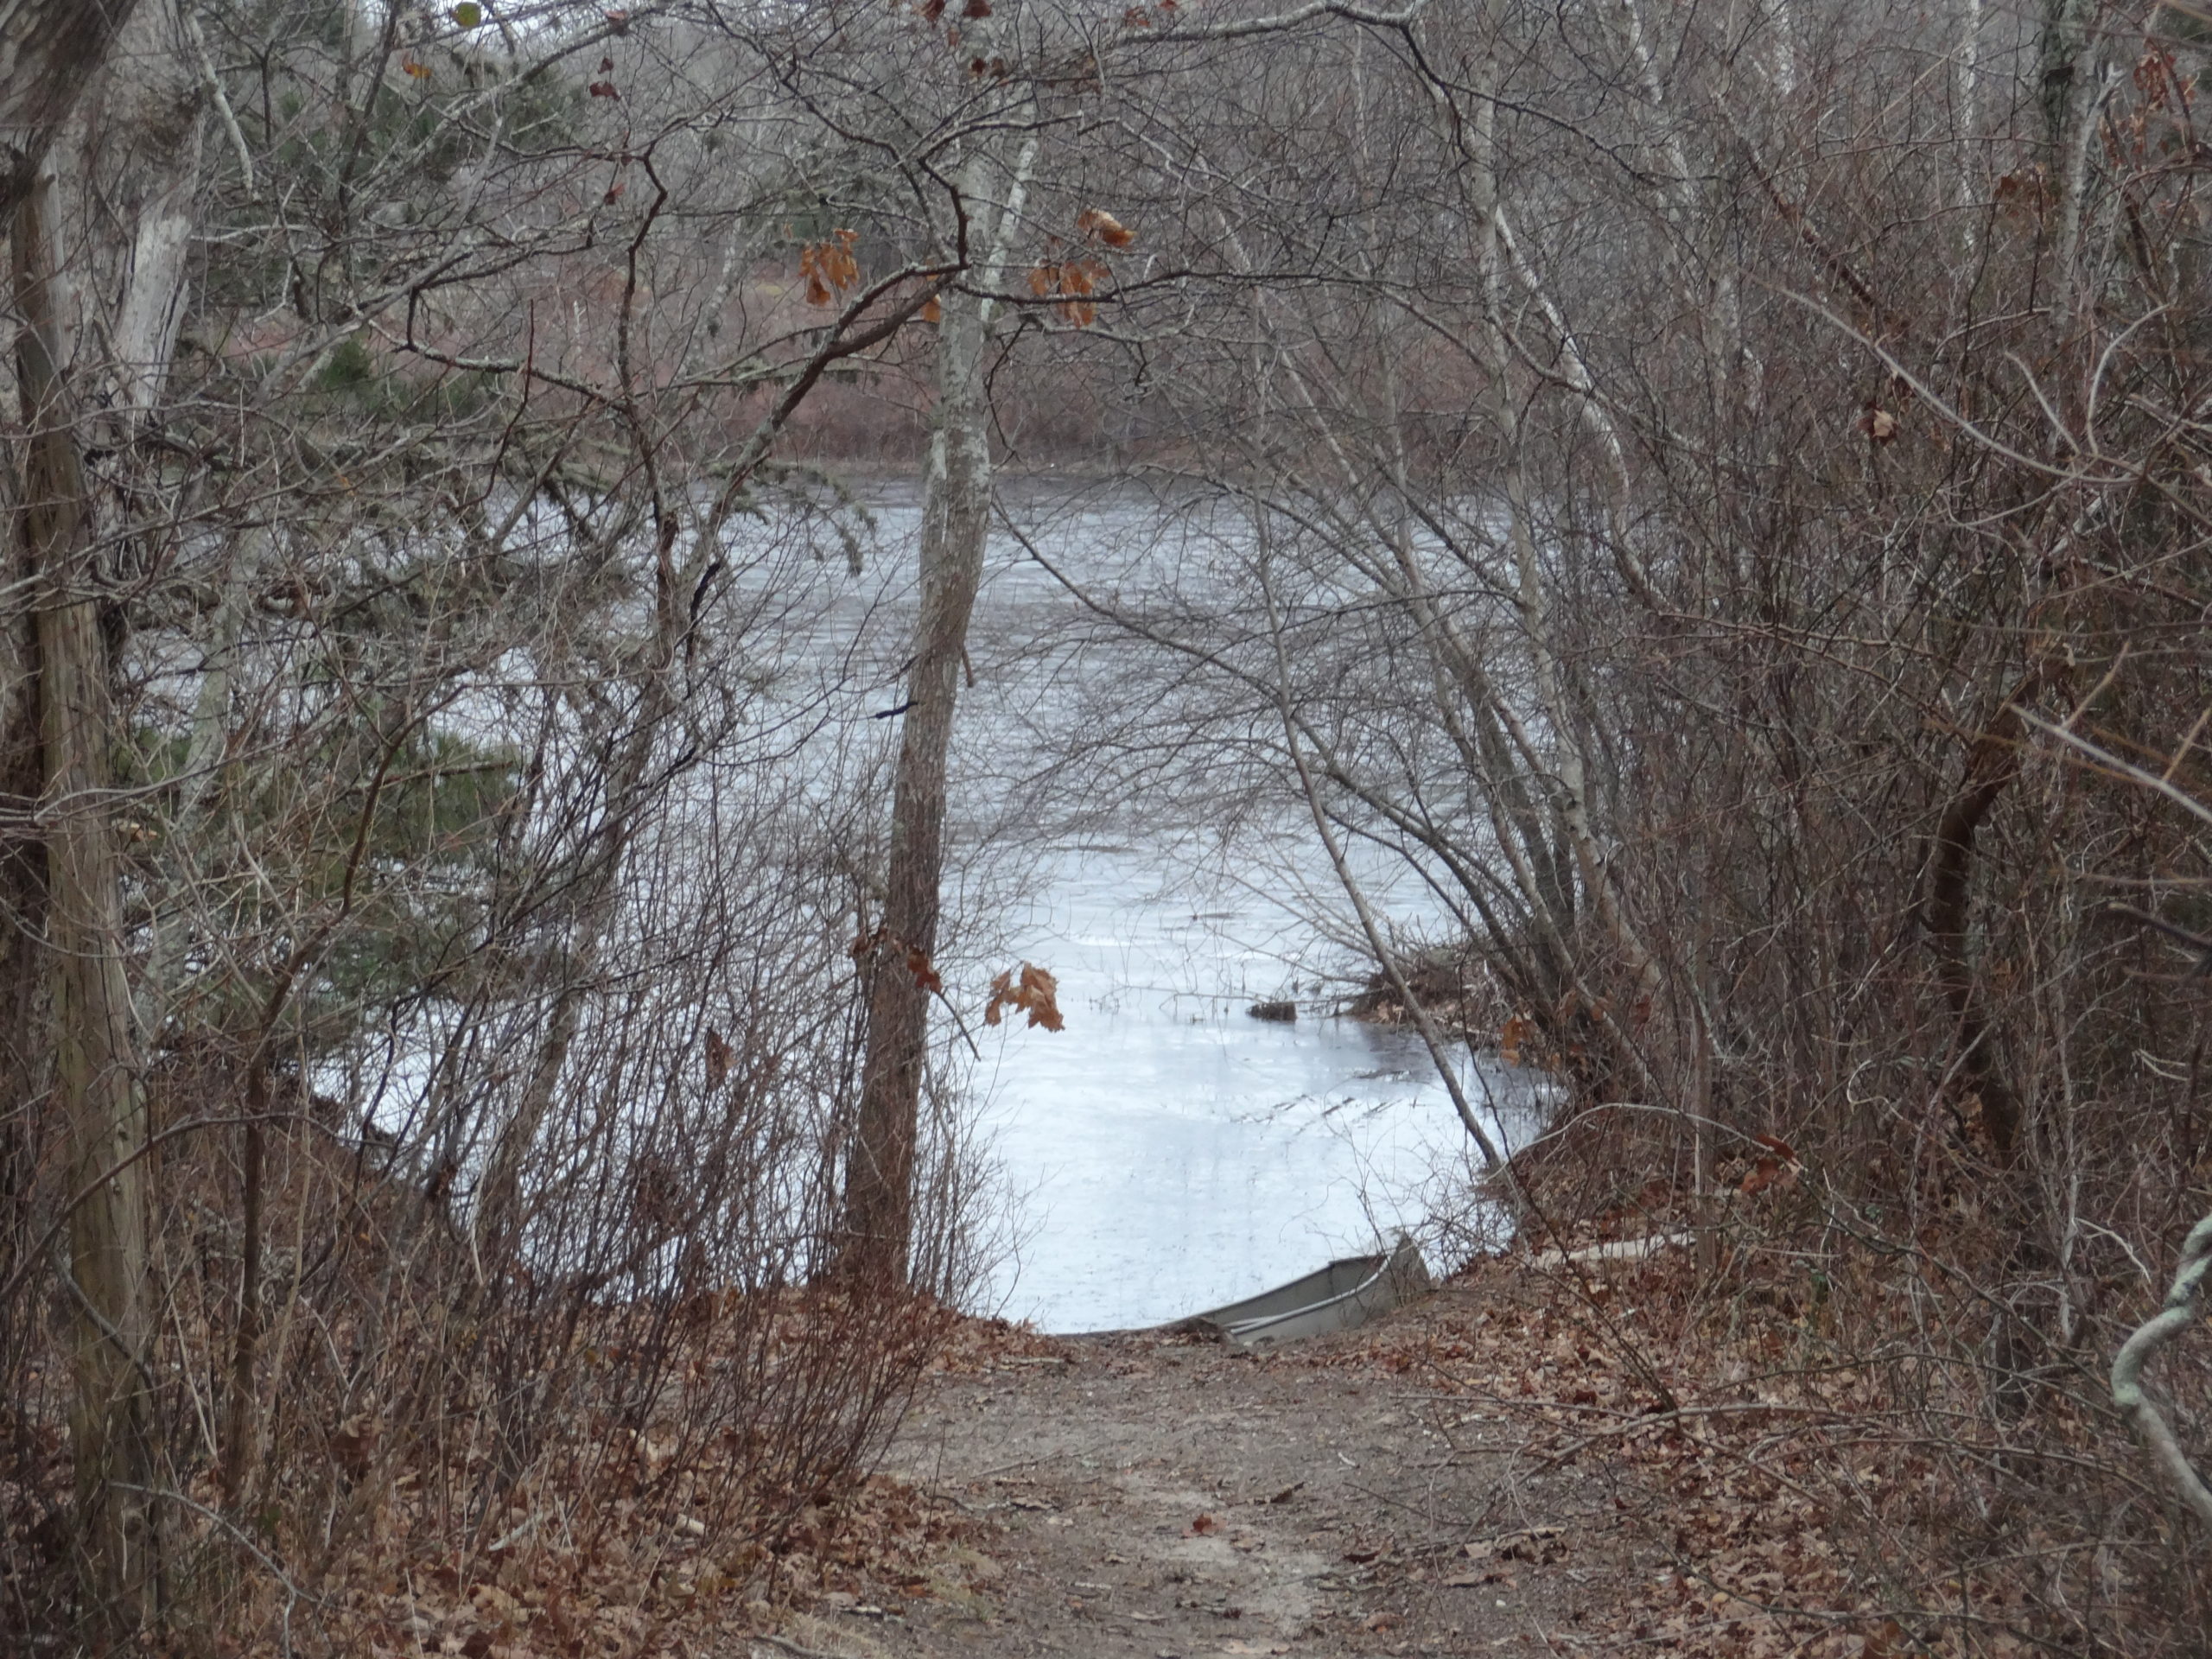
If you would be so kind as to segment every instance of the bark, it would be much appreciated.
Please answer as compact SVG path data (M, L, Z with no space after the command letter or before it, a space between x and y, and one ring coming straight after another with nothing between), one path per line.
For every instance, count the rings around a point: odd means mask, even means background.
M41 786L42 755L39 735L37 630L30 585L30 549L13 528L19 523L20 502L15 468L10 465L0 476L0 516L11 531L0 538L0 1275L14 1279L26 1251L35 1249L44 1223L40 1206L41 1171L51 1164L42 1154L50 1139L41 1102L50 1085L48 1003L41 942L46 931L45 855L34 824ZM11 1324L19 1315L37 1318L21 1299L0 1300L0 1352L24 1351Z
M929 1002L938 940L948 758L969 620L978 587L992 501L985 354L993 310L987 291L998 283L1038 147L1033 135L1009 173L1003 203L995 207L989 188L999 169L981 143L961 170L959 210L979 281L943 296L936 361L938 400L927 467L920 553L921 601L906 696L881 923L871 944L867 971L867 1038L858 1122L846 1182L839 1270L863 1282L904 1283L908 1272L920 1098L927 1058Z
M111 42L131 16L136 0L0 0L0 210L11 213L29 191L54 137L105 59Z
M67 1283L75 1389L71 1427L88 1602L106 1639L122 1641L158 1613L158 1567L151 1489L156 1460L148 1356L146 1113L131 1030L131 1001L122 959L121 861L107 810L113 722L86 486L64 385L56 371L43 188L19 201L14 226L16 297L26 325L18 336L17 373L31 432L22 523L36 588L46 877L56 1107L66 1127L69 1195Z
M928 464L920 554L922 591L896 774L892 836L881 924L868 973L867 1042L857 1133L847 1181L843 1267L868 1281L904 1281L907 1266L920 1096L926 1059L930 975L938 947L949 751L968 626L979 582L992 494L983 369L986 318L981 296L963 291L944 296L937 356L939 403Z
M239 1291L220 1451L222 1486L226 1500L235 1506L241 1502L258 1459L260 1416L256 1381L262 1332L261 1284L264 1270L264 1192L265 1166L265 1122L269 1103L268 1065L264 1053L257 1052L248 1068L241 1149L241 1266Z
M1944 808L1936 831L1923 915L1938 963L1938 982L1954 1020L1960 1071L1980 1103L1983 1121L1998 1155L2009 1163L2015 1153L2022 1121L2022 1105L1999 1062L1996 1039L1983 1004L1967 943L1974 842L1980 825L2003 791L2018 775L2018 752L2026 731L2018 707L2046 677L2038 668L2006 697L1987 728L1970 747L1960 785Z

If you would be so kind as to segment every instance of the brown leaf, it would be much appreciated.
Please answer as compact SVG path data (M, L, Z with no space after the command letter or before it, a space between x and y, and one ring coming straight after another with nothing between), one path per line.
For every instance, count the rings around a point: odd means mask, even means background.
M925 953L918 947L909 946L906 952L906 963L918 988L934 994L941 994L943 989L942 980Z
M1510 1065L1520 1065L1523 1047L1536 1035L1536 1027L1533 1020L1520 1014L1509 1018L1502 1026L1499 1035L1499 1052L1502 1058Z
M1207 1535L1217 1530L1220 1523L1211 1513L1201 1513L1193 1520L1190 1530L1192 1535Z
M357 1479L366 1475L379 1435L375 1421L364 1414L358 1413L346 1419L330 1437L328 1444L333 1459L349 1475Z
M1093 207L1085 210L1077 216L1077 226L1080 234L1116 248L1128 246L1135 239L1135 233L1123 226L1115 216L1103 209Z
M704 1066L707 1089L710 1091L719 1087L728 1075L734 1058L734 1048L715 1028L710 1026L706 1030L704 1046Z
M1057 1007L1057 985L1055 977L1046 971L1025 962L1022 966L1020 987L1030 1025L1057 1032L1064 1029L1064 1021Z
M833 296L857 283L859 274L857 261L852 251L857 233L849 230L838 230L827 240L802 245L799 258L799 270L806 283L805 295L808 304L824 307L831 302Z
M2051 204L2053 194L2042 168L2033 165L2003 175L1998 181L1994 194L1995 205L2009 219L2016 220L2041 217Z
M1052 975L1026 962L1020 965L1018 982L1012 969L994 978L984 1013L985 1024L996 1027L1007 1008L1020 1009L1027 1014L1029 1026L1055 1032L1064 1029L1064 1021L1056 1005L1057 983Z

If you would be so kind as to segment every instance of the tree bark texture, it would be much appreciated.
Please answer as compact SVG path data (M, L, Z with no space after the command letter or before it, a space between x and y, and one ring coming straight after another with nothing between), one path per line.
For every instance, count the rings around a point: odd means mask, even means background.
M22 522L36 598L48 928L56 1106L67 1135L68 1256L64 1294L73 1332L74 1386L71 1430L89 1603L106 1638L118 1640L150 1622L157 1611L152 1402L148 1389L147 1124L122 952L120 859L108 812L112 725L106 649L99 622L88 504L64 385L55 369L42 188L19 201L14 224L16 293L25 326L18 335L17 373L30 433Z
M2024 1116L2021 1102L2005 1075L1968 948L1972 866L1979 827L2004 791L2019 775L2019 749L2026 734L2018 706L2060 671L2045 665L2034 670L2004 700L1988 727L1970 746L1961 782L1939 819L1923 915L1937 960L1939 985L1955 1024L1960 1071L1969 1090L1980 1098L1983 1124L2000 1160L2012 1160Z
M937 359L939 399L928 466L920 553L921 596L896 775L892 837L880 928L868 956L867 1046L857 1133L847 1179L842 1268L869 1281L904 1281L907 1266L920 1096L926 1059L930 984L938 944L949 751L968 627L980 579L992 489L983 365L987 317L984 301L974 294L950 291L943 299Z
M105 58L110 42L130 18L137 0L0 0L0 209L10 213L29 191L53 138Z

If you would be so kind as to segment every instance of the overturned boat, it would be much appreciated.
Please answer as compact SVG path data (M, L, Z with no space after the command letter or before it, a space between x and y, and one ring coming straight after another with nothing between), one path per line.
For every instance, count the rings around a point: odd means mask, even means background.
M1255 1349L1357 1326L1431 1290L1431 1278L1418 1248L1402 1234L1390 1251L1344 1258L1275 1289L1195 1315L1181 1323L1181 1328L1217 1332L1224 1341L1240 1348Z

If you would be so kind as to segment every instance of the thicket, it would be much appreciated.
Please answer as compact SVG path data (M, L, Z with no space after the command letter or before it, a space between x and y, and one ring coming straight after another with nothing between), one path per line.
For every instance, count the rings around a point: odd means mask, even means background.
M1191 766L1133 711L1168 707L1214 742L1195 753L1310 812L1321 835L1399 854L1458 918L1458 940L1370 937L1381 957L1468 944L1476 981L1445 1001L1500 1007L1516 1048L1568 1084L1563 1118L1491 1180L1529 1224L1699 1231L1698 1332L1717 1339L1770 1319L1778 1294L1806 1340L1742 1382L1747 1400L1832 1389L1865 1408L1862 1446L1939 1472L1858 1515L1915 1640L2194 1652L2212 1615L2203 1525L2112 1402L2112 1357L2166 1294L2182 1243L2212 1198L2205 1135L2208 509L2202 19L2178 6L1648 8L1622 3L1461 13L1284 43L1189 117L1159 118L1141 223L1185 275L1127 299L1161 334L1153 370L1185 437L1154 469L1236 530L1172 579L1092 597L1160 656L1118 731L1132 776ZM2187 1447L2207 1444L2209 1356L2168 1348L2152 1389ZM1656 1371L1645 1408L1675 1408Z
M9 549L0 634L0 1647L356 1652L419 1642L428 1606L477 1602L483 1630L637 1649L693 1602L767 1582L867 1472L973 1269L945 1143L925 1142L905 1275L830 1281L864 1034L853 958L882 846L880 729L838 712L874 683L878 622L813 649L847 571L848 504L777 453L789 416L830 369L912 319L927 287L784 297L854 149L778 89L782 55L819 48L805 18L668 21L589 10L325 6L73 8L59 1L10 22L23 75L104 61L74 103L10 103ZM963 139L957 116L907 161L924 171Z
M1178 537L1083 600L1141 652L1087 684L1084 757L1135 804L1262 802L1302 813L1357 891L1363 852L1401 857L1455 918L1453 938L1411 941L1355 902L1348 926L1418 1011L1446 959L1568 1086L1562 1120L1491 1177L1537 1224L1694 1228L1706 1335L1784 1309L1803 1339L1750 1389L1837 1390L1916 1484L1859 1515L1897 1613L1929 1641L2188 1652L2209 1618L2204 1535L2112 1402L2106 1371L2212 1198L2203 1104L2208 667L2207 149L2196 125L2210 22L2185 4L1302 5L502 9L140 4L98 79L5 105L11 162L10 556L0 638L0 830L4 1629L92 1643L147 1628L303 1646L402 1622L407 1562L518 1587L682 1537L693 1592L760 1571L762 1548L862 1466L926 1357L938 1293L961 1282L960 1173L918 1128L937 925L947 740L993 467L1051 447L1155 490ZM855 535L843 498L790 458L898 449L926 416L931 614L895 731L840 700L899 683L907 653L819 649ZM2177 1342L2152 1374L2183 1447L2212 1444L2207 1357ZM903 1270L833 1274L863 1210Z

